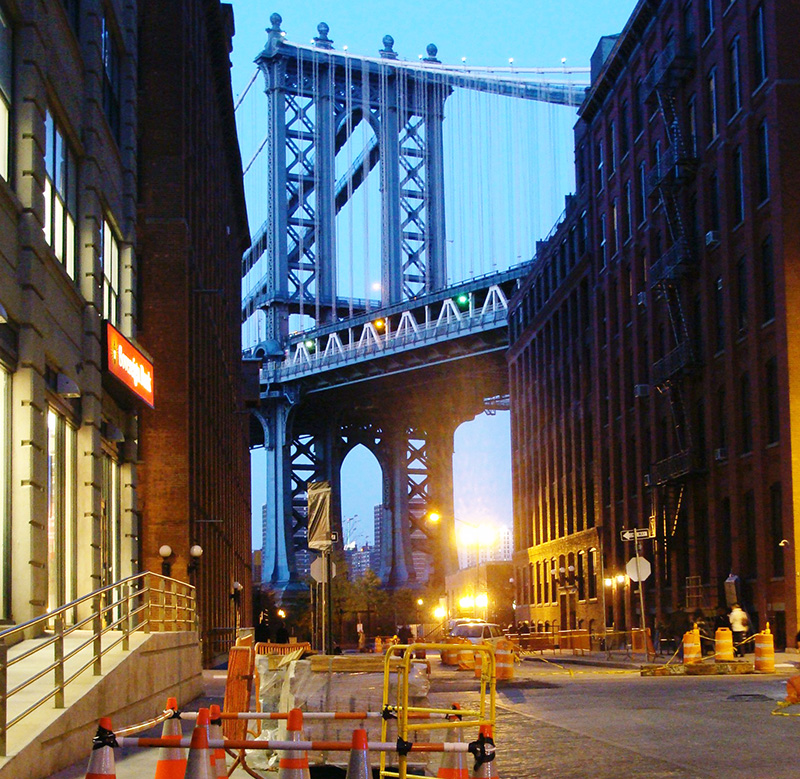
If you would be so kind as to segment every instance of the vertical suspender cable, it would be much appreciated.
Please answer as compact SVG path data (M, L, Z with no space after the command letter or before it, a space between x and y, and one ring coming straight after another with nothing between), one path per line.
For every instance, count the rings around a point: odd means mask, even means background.
M363 161L362 180L363 196L363 229L362 233L363 245L363 254L362 258L364 281L365 309L369 313L371 291L370 276L369 209L371 197L370 192L370 178L369 155L365 154ZM370 64L362 60L361 66L362 70L362 130L363 146L366 150L371 140L370 134L372 127L367 119L371 111L370 84ZM383 117L379 115L379 121L383 122Z
M346 172L347 178L347 200L346 204L348 219L348 247L349 299L348 304L350 317L354 317L354 238L353 231L354 227L353 200L353 133L352 78L352 59L345 52L345 100L347 161Z

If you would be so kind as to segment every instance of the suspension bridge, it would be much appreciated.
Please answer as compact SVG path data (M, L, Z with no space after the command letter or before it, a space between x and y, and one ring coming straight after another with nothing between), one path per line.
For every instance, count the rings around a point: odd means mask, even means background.
M263 583L284 594L305 586L297 575L296 556L307 544L306 487L311 480L331 483L333 526L341 533L340 467L354 446L364 445L377 457L384 478L379 577L390 587L424 584L414 558L425 553L435 579L455 569L452 460L454 429L483 411L507 407L507 302L535 258L536 244L560 209L555 205L571 187L571 127L585 91L588 69L483 67L441 63L433 43L417 61L400 59L388 34L377 56L359 56L335 48L327 24L321 23L311 44L290 43L278 14L271 15L265 48L256 59L257 69L236 105L251 222L260 225L242 262L242 328L245 356L261 359L259 409L255 411L251 445L265 447L266 506L263 524ZM434 506L443 519L435 528L425 522L426 513Z

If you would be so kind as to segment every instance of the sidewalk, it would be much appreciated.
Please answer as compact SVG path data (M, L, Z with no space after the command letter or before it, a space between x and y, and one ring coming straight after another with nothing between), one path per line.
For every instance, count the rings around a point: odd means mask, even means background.
M554 663L560 665L579 665L600 668L638 670L644 665L664 664L668 662L672 665L681 664L680 656L665 653L647 656L641 652L628 652L624 650L602 651L584 651L581 655L580 650L562 650L544 650L544 652L530 652L523 655L523 661ZM775 661L776 673L791 673L800 672L800 653L785 652L775 652ZM755 655L751 652L744 657L752 662ZM708 656L704 662L709 663L713 662Z

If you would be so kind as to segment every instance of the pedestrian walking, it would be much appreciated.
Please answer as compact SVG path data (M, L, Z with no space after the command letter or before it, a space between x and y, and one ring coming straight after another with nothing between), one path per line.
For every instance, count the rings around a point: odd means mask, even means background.
M749 619L745 611L741 608L740 604L736 603L733 606L729 615L729 621L732 633L735 655L739 657L744 657L744 652L743 643L746 637L749 625Z

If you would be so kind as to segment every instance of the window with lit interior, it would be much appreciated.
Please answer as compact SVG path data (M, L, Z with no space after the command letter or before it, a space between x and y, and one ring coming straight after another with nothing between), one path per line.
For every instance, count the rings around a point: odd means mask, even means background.
M52 249L57 259L61 262L70 278L76 279L76 261L77 169L76 158L70 147L62 130L48 109L45 119L45 176L44 195L45 203L44 230L45 240Z

